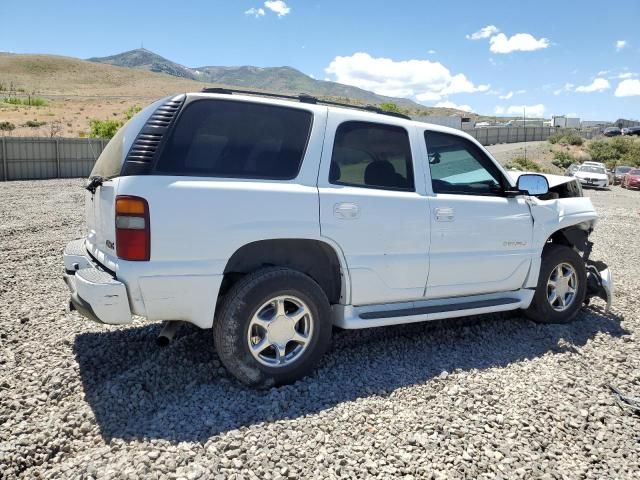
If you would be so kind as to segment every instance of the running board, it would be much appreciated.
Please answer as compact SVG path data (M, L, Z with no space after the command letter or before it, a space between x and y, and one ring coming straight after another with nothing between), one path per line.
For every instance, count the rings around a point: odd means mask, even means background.
M435 313L453 312L481 308L515 304L517 309L521 300L512 298L499 298L497 299L483 300L479 301L428 306L394 310L366 312L360 314L359 317L366 320L371 319L377 319L395 317L402 317Z
M528 307L534 295L534 291L527 289L499 294L490 294L467 297L431 300L424 300L391 304L359 306L345 305L336 305L332 307L335 326L347 329L354 329L374 327L443 319L514 310Z

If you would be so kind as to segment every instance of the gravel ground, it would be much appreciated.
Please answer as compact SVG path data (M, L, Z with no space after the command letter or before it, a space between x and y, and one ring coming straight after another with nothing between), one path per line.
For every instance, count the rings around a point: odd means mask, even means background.
M0 478L365 478L637 478L640 465L640 418L620 408L604 384L612 383L626 393L640 397L640 303L637 298L640 285L640 193L619 189L589 192L602 218L594 236L594 256L613 265L617 283L617 297L612 314L604 315L600 304L582 312L572 325L539 326L519 317L483 317L471 320L336 333L333 348L313 375L291 386L259 392L243 388L226 374L213 350L211 332L184 326L175 342L165 349L154 344L159 327L139 320L126 327L103 327L66 311L67 291L61 279L61 247L83 232L81 180L0 183L0 457Z

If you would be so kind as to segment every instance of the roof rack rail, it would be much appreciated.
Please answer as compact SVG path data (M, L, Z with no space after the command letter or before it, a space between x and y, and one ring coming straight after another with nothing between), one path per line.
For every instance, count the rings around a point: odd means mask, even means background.
M229 94L227 95L240 94L253 95L266 97L292 100L296 100L302 103L313 104L319 104L356 109L395 117L405 119L412 119L408 116L397 112L386 111L375 105L367 105L361 106L327 100L323 100L305 93L297 95L291 95L267 92L225 88L221 87L206 87L201 90L204 93Z

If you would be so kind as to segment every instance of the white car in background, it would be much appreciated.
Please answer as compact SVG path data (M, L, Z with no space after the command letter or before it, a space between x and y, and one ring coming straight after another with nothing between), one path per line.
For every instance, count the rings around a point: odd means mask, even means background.
M583 186L590 187L606 188L609 184L609 177L603 164L596 164L596 162L586 162L575 172L574 177L578 179Z

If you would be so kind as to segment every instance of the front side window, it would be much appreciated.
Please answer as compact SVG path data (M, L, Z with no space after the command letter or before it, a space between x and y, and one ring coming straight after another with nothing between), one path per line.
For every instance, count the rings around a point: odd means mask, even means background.
M350 121L341 124L336 131L329 176L330 183L340 185L393 190L414 191L414 183L411 150L407 131L402 127L365 122Z
M425 131L424 135L427 149L433 192L440 193L478 195L500 195L503 191L504 180L499 170L493 163L475 144L460 136L432 131Z
M186 106L156 166L156 172L166 174L256 179L278 179L285 180L295 178L299 171L309 137L312 123L312 114L304 110L256 103L222 100L198 100Z

